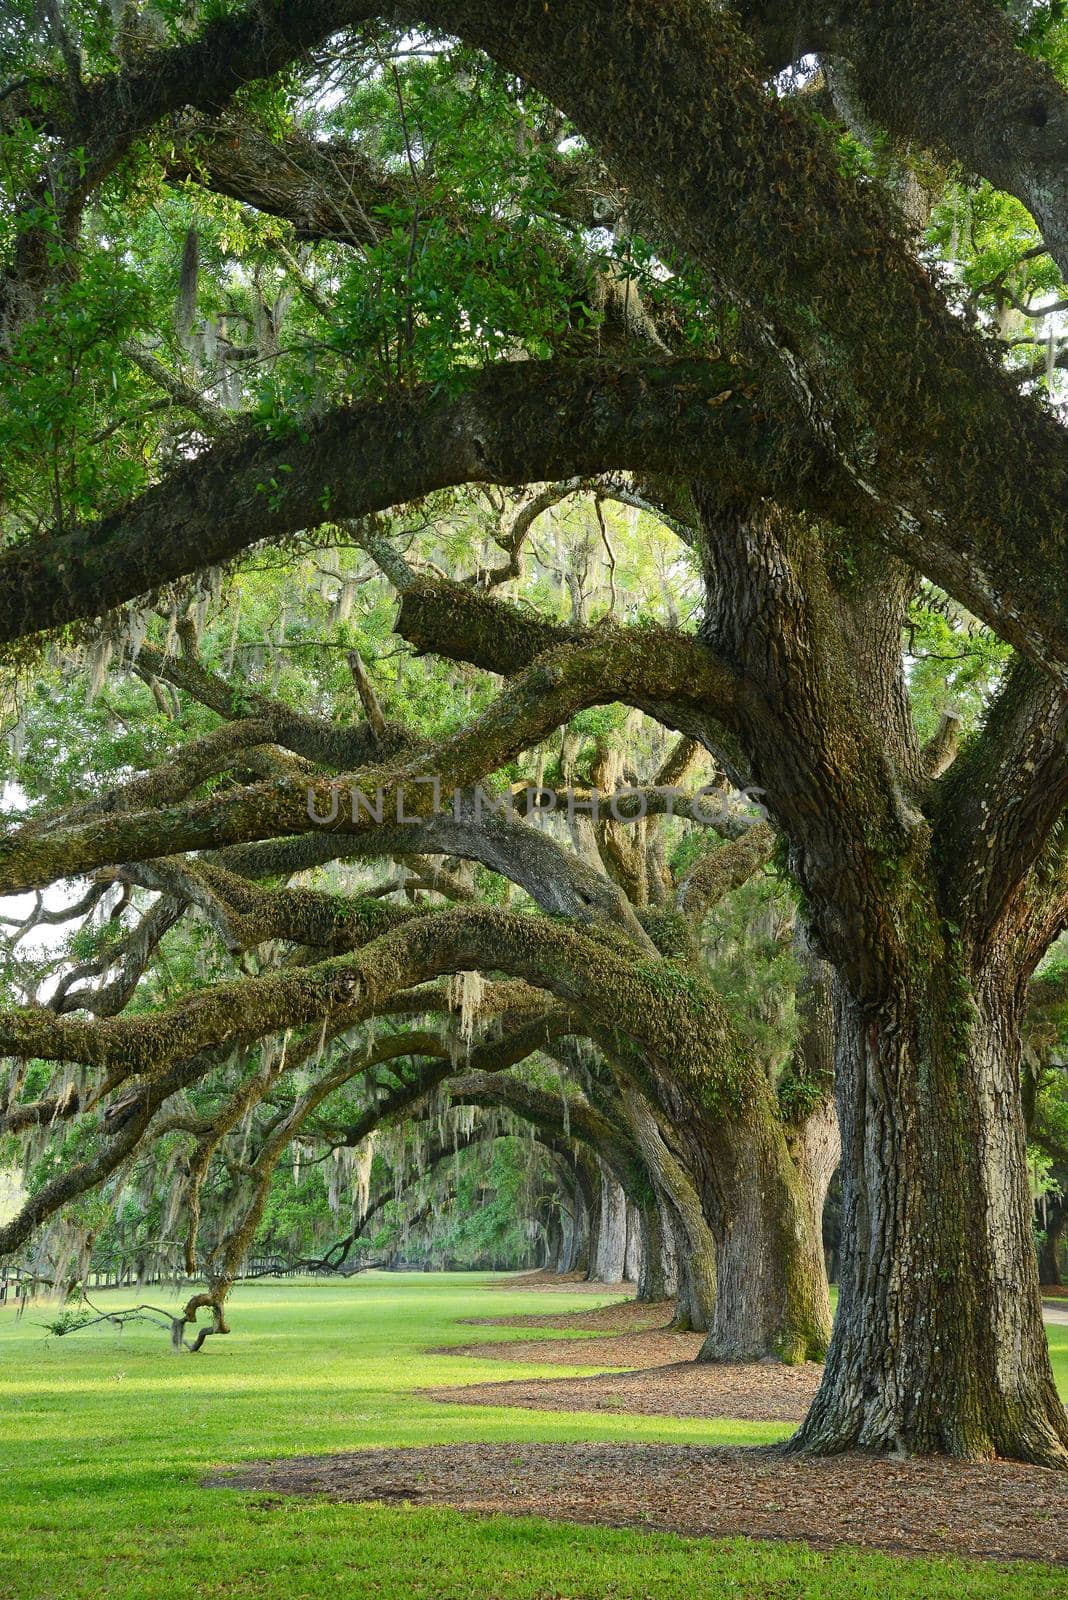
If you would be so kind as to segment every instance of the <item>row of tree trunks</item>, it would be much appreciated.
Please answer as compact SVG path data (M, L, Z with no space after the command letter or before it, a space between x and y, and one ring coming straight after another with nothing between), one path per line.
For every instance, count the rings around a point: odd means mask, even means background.
M597 1202L591 1207L589 1174L577 1180L578 1156L572 1169L562 1161L557 1164L560 1187L560 1206L547 1231L546 1267L562 1276L582 1272L588 1281L610 1283L628 1282L636 1284L636 1299L642 1302L656 1303L675 1298L678 1291L679 1271L675 1230L654 1193L628 1194L615 1176L603 1165L596 1172Z

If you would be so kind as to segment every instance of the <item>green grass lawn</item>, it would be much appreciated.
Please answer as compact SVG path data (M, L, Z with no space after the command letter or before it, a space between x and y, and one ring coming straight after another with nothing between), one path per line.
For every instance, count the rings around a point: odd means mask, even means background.
M210 1339L200 1356L174 1356L162 1331L93 1332L46 1340L32 1310L21 1323L0 1310L0 1595L30 1600L118 1597L421 1597L436 1600L536 1597L540 1600L720 1596L735 1600L866 1597L1043 1597L1066 1592L1062 1570L901 1559L845 1549L828 1557L795 1544L696 1540L503 1517L481 1520L435 1509L333 1505L297 1498L268 1509L255 1496L198 1487L199 1476L213 1465L268 1455L476 1440L632 1440L718 1443L767 1442L789 1431L781 1425L441 1406L410 1393L418 1385L531 1375L532 1367L427 1354L427 1346L540 1332L455 1326L462 1316L547 1310L547 1296L483 1288L491 1277L370 1274L345 1283L254 1285L234 1291L231 1337ZM1068 1390L1068 1327L1050 1330L1062 1391ZM604 1303L593 1296L553 1294L552 1310ZM575 1368L536 1368L538 1377L581 1371L578 1334Z

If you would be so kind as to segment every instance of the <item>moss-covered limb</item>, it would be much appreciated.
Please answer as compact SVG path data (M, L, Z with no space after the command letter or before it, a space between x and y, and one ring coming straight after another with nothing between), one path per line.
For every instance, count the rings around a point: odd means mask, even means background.
M196 657L185 653L177 655L170 651L156 648L147 641L143 641L135 658L129 657L129 667L140 676L167 681L199 703L228 721L241 718L269 720L287 714L290 709L280 702L248 687L237 690L224 678L206 669Z
M564 724L579 710L618 700L632 705L669 697L699 718L704 705L722 706L724 715L737 716L734 679L697 640L667 631L603 627L576 642L548 652L509 685L481 715L434 748L399 763L365 769L347 779L282 779L220 794L190 806L97 819L46 833L40 826L17 830L0 841L0 893L14 893L107 865L309 831L316 826L355 832L375 825L375 816L429 816L454 789L467 789Z
M203 431L210 437L218 437L234 426L234 420L226 411L193 385L187 383L149 351L132 339L124 342L122 349L124 355L175 404L197 418Z
M595 862L605 877L618 884L640 919L660 885L650 874L649 833L648 822L643 808L635 806L626 822L612 815L609 795L605 792L611 783L612 758L606 745L601 745L595 753L590 770L591 793L573 787L571 805L576 820L570 825L577 844L581 836L576 831L581 826L585 831L585 853ZM576 801L590 808L590 816L584 819Z
M112 789L105 795L67 813L65 819L68 824L123 812L136 812L174 804L184 799L204 782L244 763L247 756L259 746L269 746L276 740L268 719L250 718L240 722L224 725L190 742L151 770Z
M472 664L511 678L525 671L541 654L555 647L589 645L608 649L626 632L606 623L587 629L565 628L531 616L508 603L446 579L421 580L404 591L395 629L420 651ZM712 752L738 774L742 758L734 733L746 696L742 685L710 656L702 672L696 657L672 690L669 679L651 677L628 702ZM667 629L641 629L647 641L662 640L670 654L676 655L680 636ZM748 713L758 716L760 707L750 700Z
M847 59L867 113L898 140L920 145L949 158L1020 200L1031 212L1047 247L1068 273L1068 188L1068 97L1047 62L1017 48L1010 14L988 0L932 0L921 6L898 0L810 7L793 0L760 0L737 7L769 63L813 52Z
M1068 692L1025 660L1015 660L989 710L983 730L941 780L934 801L935 841L951 916L978 948L986 947L1012 912L1014 900L1026 887L1028 876L1043 854L1068 805Z
M770 823L760 822L749 828L737 838L699 857L679 888L678 905L692 918L699 921L728 894L747 881L769 863L776 849L777 835Z
M185 805L105 816L48 831L37 824L17 829L0 839L0 893L17 892L131 861L145 861L154 857L309 829L307 810L309 784L283 779L224 792ZM325 807L334 790L322 780L318 781L319 803Z
M698 0L562 0L546 13L540 0L439 0L434 18L531 80L567 112L632 193L641 197L664 236L707 268L744 304L779 352L799 404L829 430L823 437L855 482L871 489L887 520L881 534L913 564L926 571L999 631L1042 659L1068 666L1068 563L1064 559L1068 448L1058 426L998 373L970 329L951 315L893 224L881 196L841 170L831 141L792 106L765 93L746 37L731 13ZM1003 440L1017 440L1011 472L1003 471ZM853 449L861 437L875 448L862 462Z
M448 913L411 926L412 942L438 939L438 925L453 924L456 938L449 959L460 966L492 968L520 977L550 992L581 1015L584 1030L595 1034L599 1043L630 1040L668 1076L683 1080L711 1113L728 1119L767 1103L766 1084L748 1056L717 996L701 980L664 962L634 962L633 946L620 938L545 919L495 913ZM493 948L490 928L498 929L498 945ZM480 943L489 936L489 948Z
M766 1085L748 1059L723 1008L709 988L665 965L635 965L629 942L593 936L568 923L492 910L448 911L403 923L353 954L308 967L202 988L161 1012L91 1023L29 1007L0 1014L0 1050L19 1057L74 1061L158 1077L171 1062L212 1046L258 1038L289 1028L311 1027L326 1018L334 1029L371 1016L394 995L441 974L467 970L494 970L522 978L588 1017L605 1034L632 1038L668 1071L681 1073L705 1102L729 1118L767 1100Z
M355 1123L344 1125L318 1123L312 1131L315 1137L328 1143L331 1148L355 1147L377 1128L390 1123L425 1100L433 1090L459 1072L490 1076L507 1070L576 1028L575 1018L565 1008L549 1006L538 1017L504 1033L503 1037L479 1042L456 1058L455 1045L438 1036L412 1032L391 1037L376 1045L374 1054L381 1061L403 1057L419 1058L418 1064L374 1103ZM379 1054L384 1044L390 1047L391 1056Z
M712 458L725 478L761 484L779 464L774 439L758 417L744 371L724 360L684 359L664 362L579 360L501 362L476 373L458 396L435 386L416 386L382 400L355 401L308 425L306 437L283 439L247 432L176 468L162 482L104 520L26 544L0 558L0 643L94 616L189 572L226 562L260 541L280 539L323 522L328 502L330 521L367 515L446 487L475 481L517 484L621 469L680 474L696 459ZM825 467L817 482L800 470L795 452L789 478L815 495L834 476ZM262 489L273 481L284 486L276 496Z
M639 653L647 670L644 689L637 677L631 687L631 703L676 701L690 719L703 707L735 726L739 715L735 696L745 691L729 668L722 665L691 636L654 625L624 629L608 620L591 627L566 627L537 618L504 601L447 578L421 579L403 593L395 630L419 651L469 663L510 678L519 677L540 658L566 660L570 652L590 650L624 662L636 661ZM696 743L702 742L695 735L686 735Z
M347 245L378 243L382 237L381 210L412 207L418 201L421 216L432 219L425 195L414 195L407 169L400 174L372 161L359 143L341 138L313 139L294 130L271 134L232 113L225 118L192 118L166 159L166 177L175 182L191 181L290 223L296 238L303 242L329 241ZM588 153L566 160L545 152L554 186L552 214L585 227L610 227L621 209L602 170ZM461 218L443 209L440 220L456 222Z
M667 752L654 778L653 788L679 788L688 782L695 781L698 773L706 762L705 751L698 741L684 736L676 741Z
M178 922L186 909L182 900L164 894L141 918L126 936L95 959L74 965L62 974L47 1007L60 1015L75 1010L86 1010L99 1017L114 1016L123 1010L131 998L139 980L167 932ZM110 981L94 989L83 981L100 975L116 967L120 968Z
M32 1007L9 1010L0 1015L0 1050L27 1059L80 1062L129 1077L145 1075L155 1079L173 1062L213 1046L257 1038L291 1027L305 1026L338 1012L351 1023L370 1015L364 993L365 979L350 958L341 958L320 966L202 988L166 1010L124 1018L108 1018L93 1022Z
M238 719L231 738L242 739L237 729L247 725L240 718L265 730L265 740L278 744L307 763L348 771L373 762L395 759L419 747L420 743L402 724L393 721L375 730L366 722L353 726L341 726L299 711L259 691L244 688L238 691L225 679L207 670L200 661L188 654L173 656L145 643L139 648L137 669L165 681L228 720ZM224 744L223 730L216 730L215 737Z
M520 979L484 979L481 984L478 1004L473 1014L481 1022L495 1020L503 1030L522 1026L541 1017L545 1009L544 991ZM380 1000L376 1007L376 1016L409 1017L424 1017L443 1015L459 1018L462 1007L452 984L429 981Z
M431 652L449 659L467 662L504 676L512 676L524 670L539 655L558 646L576 642L587 630L556 624L506 602L448 579L420 577L402 596L395 630L420 652Z
M172 805L184 799L202 783L236 767L244 774L261 766L273 777L286 775L295 776L310 768L294 763L285 750L271 749L284 727L280 729L277 711L290 716L285 707L274 707L261 706L259 715L245 715L243 719L222 725L180 747L152 769L114 787L90 801L32 819L26 831L51 832L58 827L69 827L122 813L133 813ZM144 659L156 653L146 644L139 654ZM234 716L233 693L229 691L228 715ZM160 655L161 664L169 659Z
M426 913L413 906L393 906L371 896L351 896L302 888L264 889L206 860L179 858L163 858L122 868L121 875L127 881L174 896L198 906L232 954L247 951L275 938L335 954L357 948L385 931Z

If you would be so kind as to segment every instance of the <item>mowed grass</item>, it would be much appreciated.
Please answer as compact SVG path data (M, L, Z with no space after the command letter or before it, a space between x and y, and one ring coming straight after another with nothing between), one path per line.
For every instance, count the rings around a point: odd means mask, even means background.
M299 1498L266 1504L262 1496L199 1487L199 1478L213 1466L264 1456L476 1440L628 1440L759 1444L785 1435L786 1426L437 1405L411 1392L418 1386L530 1375L532 1367L431 1354L432 1346L532 1333L456 1325L465 1316L594 1306L596 1296L524 1293L498 1287L490 1276L372 1274L344 1283L289 1283L238 1288L232 1302L233 1335L209 1340L200 1356L174 1356L163 1331L93 1331L61 1339L45 1338L32 1309L21 1323L0 1310L0 1595L32 1600L114 1597L424 1597L428 1600L591 1600L723 1596L735 1600L868 1597L1048 1597L1068 1590L1063 1570L903 1559L844 1548L830 1555L775 1542L693 1540L516 1518L478 1519L440 1510L387 1506L339 1506ZM1068 1328L1050 1330L1060 1384L1068 1391ZM583 1372L578 1334L574 1368L536 1368L539 1377ZM109 1307L132 1301L101 1296ZM144 1297L166 1303L158 1288Z

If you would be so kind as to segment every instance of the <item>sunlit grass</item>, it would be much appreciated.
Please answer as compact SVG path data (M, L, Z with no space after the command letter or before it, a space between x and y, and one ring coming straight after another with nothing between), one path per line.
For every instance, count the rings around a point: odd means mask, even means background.
M439 1405L412 1392L418 1386L528 1376L532 1366L428 1353L436 1345L557 1335L550 1331L456 1326L461 1317L548 1309L546 1297L493 1287L490 1277L415 1275L367 1275L345 1283L257 1285L235 1291L230 1338L212 1338L199 1356L173 1356L162 1330L90 1331L62 1339L46 1338L32 1309L21 1323L0 1310L0 1498L0 1593L35 1600L88 1596L310 1596L367 1593L378 1596L481 1597L766 1596L1046 1596L1063 1577L1042 1570L903 1560L846 1550L828 1558L795 1546L739 1541L699 1541L506 1518L482 1521L435 1510L322 1504L301 1499L266 1508L260 1497L200 1488L198 1478L214 1465L278 1454L478 1440L636 1440L696 1443L763 1443L785 1436L786 1425ZM1068 1327L1050 1330L1059 1382L1068 1391ZM553 1294L552 1310L604 1303L595 1296ZM581 1335L576 1332L575 1366L536 1368L540 1377L581 1373ZM108 1307L132 1301L107 1295Z

